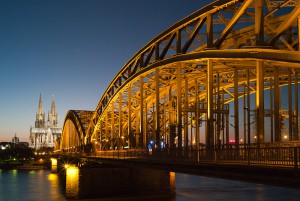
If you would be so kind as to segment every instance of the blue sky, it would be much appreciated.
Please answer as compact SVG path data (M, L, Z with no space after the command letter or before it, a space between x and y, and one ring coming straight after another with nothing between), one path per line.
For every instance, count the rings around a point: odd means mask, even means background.
M75 109L94 110L106 88L114 76L129 59L142 47L154 37L179 20L214 0L154 0L150 1L132 0L111 0L107 1L101 0L0 0L0 126L0 141L10 141L16 132L21 141L28 141L30 126L34 126L35 118L38 107L39 94L42 93L44 112L50 111L52 95L54 95L61 126L68 110Z

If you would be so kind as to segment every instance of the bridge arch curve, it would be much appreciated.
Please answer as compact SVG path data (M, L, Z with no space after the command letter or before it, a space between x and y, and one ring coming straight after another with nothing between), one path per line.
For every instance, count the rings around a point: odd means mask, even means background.
M87 142L97 142L96 146L99 150L129 148L145 148L150 144L157 148L165 146L183 148L193 147L198 148L202 144L211 146L230 143L229 139L233 136L235 144L239 144L242 137L244 144L254 142L254 136L259 144L268 141L279 142L283 141L281 122L283 117L289 117L288 140L299 140L298 125L299 120L298 109L298 86L300 62L299 51L299 21L300 7L295 0L287 4L280 1L248 0L220 0L209 4L171 26L148 43L131 58L121 69L111 82L99 102L86 131ZM288 95L292 97L288 104L287 114L281 109L281 86L288 86ZM244 112L244 132L239 128L241 112ZM233 114L229 116L229 107L228 103L233 101ZM254 115L256 130L250 128L251 122ZM234 126L230 122L230 116L234 116ZM229 133L230 124L234 129L233 134ZM271 127L267 128L265 121L271 122ZM264 92L267 88L270 92L268 96ZM255 98L248 98L251 94L255 94ZM270 137L266 137L267 130Z
M86 143L86 132L88 124L90 120L90 118L93 113L93 111L73 110L69 110L65 118L64 124L60 141L60 150L62 150L68 152L83 152L84 150L84 146Z

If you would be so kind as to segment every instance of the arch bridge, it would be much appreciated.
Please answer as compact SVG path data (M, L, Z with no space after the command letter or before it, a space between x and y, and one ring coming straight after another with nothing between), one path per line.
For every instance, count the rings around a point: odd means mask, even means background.
M94 111L69 111L65 119L60 145L60 150L90 151L91 147L98 151L121 149L151 148L156 149L198 149L204 145L208 147L219 145L263 144L268 142L279 143L299 140L299 110L298 83L300 71L300 48L299 44L300 32L300 0L217 0L205 6L171 26L151 40L126 63L112 80L103 95Z

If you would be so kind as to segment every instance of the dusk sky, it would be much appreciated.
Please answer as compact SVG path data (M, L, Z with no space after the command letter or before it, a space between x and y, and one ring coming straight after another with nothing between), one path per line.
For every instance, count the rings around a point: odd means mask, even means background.
M0 141L10 141L15 134L23 141L28 141L30 127L34 125L40 92L42 94L43 108L46 115L50 111L52 96L55 96L56 110L59 116L59 124L62 128L65 116L68 110L74 109L87 110L94 110L107 87L116 74L131 57L150 40L176 22L214 0L154 0L150 1L130 0L0 0L0 117Z

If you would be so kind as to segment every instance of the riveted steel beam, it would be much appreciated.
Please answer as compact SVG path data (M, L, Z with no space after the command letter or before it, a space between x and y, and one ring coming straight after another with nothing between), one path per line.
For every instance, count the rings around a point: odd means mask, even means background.
M269 44L271 45L275 45L274 44L280 35L289 27L290 27L293 22L298 18L300 11L300 4L298 4L293 10L278 27L273 35L269 40Z

